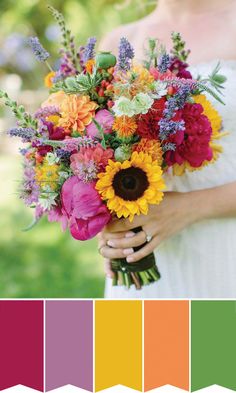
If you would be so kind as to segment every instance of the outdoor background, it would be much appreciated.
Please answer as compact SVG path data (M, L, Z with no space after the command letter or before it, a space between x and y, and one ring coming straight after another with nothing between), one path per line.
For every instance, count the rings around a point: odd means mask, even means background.
M31 223L33 215L29 208L24 207L23 202L18 200L17 191L18 183L21 177L21 158L18 152L19 144L5 135L5 131L14 124L14 119L10 112L0 102L0 254L0 298L12 297L103 297L104 283L104 276L102 262L96 247L96 240L85 242L79 242L72 239L68 233L62 233L58 223L49 224L45 218L33 229L29 232L21 231ZM1 0L0 5L0 88L6 90L11 97L24 104L29 111L34 111L47 96L47 92L43 87L43 80L48 71L43 64L37 62L26 43L28 37L37 35L44 46L53 55L50 59L51 64L55 64L57 52L60 47L60 32L53 18L47 8L48 2L64 14L67 23L76 37L76 41L79 45L85 42L89 36L96 36L100 38L117 25L124 24L142 17L153 10L155 1L147 0L49 0Z

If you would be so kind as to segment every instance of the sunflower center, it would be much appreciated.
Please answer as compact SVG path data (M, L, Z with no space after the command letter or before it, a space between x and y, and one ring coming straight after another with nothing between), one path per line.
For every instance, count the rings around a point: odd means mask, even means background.
M146 173L142 169L134 167L129 168L120 170L114 177L113 182L113 187L116 195L127 201L132 201L136 200L142 196L149 185L148 179Z

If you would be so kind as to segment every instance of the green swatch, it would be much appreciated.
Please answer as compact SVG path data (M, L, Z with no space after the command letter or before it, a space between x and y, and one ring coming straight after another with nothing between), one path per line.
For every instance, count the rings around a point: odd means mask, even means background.
M195 391L215 384L231 389L236 390L236 301L230 301L192 301L191 304L191 391Z

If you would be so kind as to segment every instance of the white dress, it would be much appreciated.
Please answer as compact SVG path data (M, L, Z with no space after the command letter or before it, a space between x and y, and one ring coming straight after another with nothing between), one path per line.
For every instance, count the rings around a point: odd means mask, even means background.
M105 297L110 298L236 298L236 218L227 218L206 220L192 225L185 229L180 233L163 242L155 252L157 265L161 274L160 280L137 291L133 286L128 290L121 286L117 287L112 287L111 279L107 279ZM217 162L193 173L187 173L180 177L166 176L168 190L183 192L214 187L236 181L236 61L221 61L221 73L227 77L224 93L225 107L208 96L222 116L225 130L230 131L230 135L223 138L219 141L224 150ZM199 74L206 76L211 72L218 61L200 64L191 68L192 73L195 77Z

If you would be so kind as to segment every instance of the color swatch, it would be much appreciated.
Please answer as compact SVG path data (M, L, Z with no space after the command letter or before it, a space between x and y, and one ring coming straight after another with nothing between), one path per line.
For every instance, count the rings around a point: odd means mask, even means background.
M191 360L191 369L192 391L194 391L215 384L226 387L230 389L236 390L236 301L192 301L191 308Z
M168 384L178 387L182 389L189 390L189 301L144 301L144 359L145 391Z
M45 332L46 342L46 391L47 391L69 384L91 391L93 390L93 301L66 301L46 301L46 328Z
M103 389L119 384L138 390L142 390L142 301L115 301L96 301L95 306L95 388L96 392Z
M20 384L27 386L40 391L44 390L43 381L44 380L43 369L43 301L9 301L0 301L0 390L5 389Z

